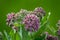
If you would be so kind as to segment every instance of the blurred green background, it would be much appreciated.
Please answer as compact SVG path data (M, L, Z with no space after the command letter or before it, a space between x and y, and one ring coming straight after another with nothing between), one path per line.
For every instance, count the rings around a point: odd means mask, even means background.
M20 11L21 8L24 9L30 10L34 10L34 8L39 7L43 7L47 14L50 10L51 14L50 19L49 20L51 24L49 25L52 25L55 29L56 27L56 25L55 25L60 18L60 0L0 0L0 31L3 32L4 30L8 30L6 31L9 32L11 28L6 25L6 17L7 13L13 12L17 12Z

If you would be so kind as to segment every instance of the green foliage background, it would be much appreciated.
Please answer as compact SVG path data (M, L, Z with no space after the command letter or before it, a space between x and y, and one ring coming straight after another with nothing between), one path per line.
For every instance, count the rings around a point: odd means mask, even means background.
M0 0L0 30L2 33L5 29L8 33L9 32L11 28L6 25L6 17L7 13L13 12L17 12L21 10L20 9L33 10L35 9L33 8L39 7L43 7L47 14L50 10L51 14L50 19L49 20L51 24L49 25L52 25L56 30L56 25L55 25L60 18L60 0Z

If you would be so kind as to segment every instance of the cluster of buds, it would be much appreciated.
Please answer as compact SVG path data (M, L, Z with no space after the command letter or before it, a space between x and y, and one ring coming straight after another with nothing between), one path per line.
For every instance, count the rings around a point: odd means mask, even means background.
M21 9L20 12L21 14L26 15L30 12L24 9Z
M27 17L26 15L23 22L25 25L25 29L29 31L37 31L39 27L39 19L36 15L32 14L27 14Z

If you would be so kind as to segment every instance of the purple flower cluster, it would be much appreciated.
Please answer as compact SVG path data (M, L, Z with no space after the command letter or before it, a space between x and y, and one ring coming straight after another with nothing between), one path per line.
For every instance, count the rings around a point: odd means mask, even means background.
M58 20L57 27L58 25L58 29L57 33L60 37L60 20Z
M6 19L7 23L7 25L8 25L13 28L11 29L15 29L17 32L18 28L14 25L14 22L16 18L16 14L12 13L7 15L7 21Z
M36 16L41 17L45 16L45 12L42 7L38 7L34 9L36 10L33 11L33 14L38 15Z
M48 35L46 39L47 40L58 40L58 38L50 35Z
M13 13L7 15L7 18L6 22L7 20L7 25L12 26L11 24L14 23L11 21L15 21L13 19L15 14Z
M49 33L45 33L47 34L47 36L46 40L58 40L58 37L53 36L48 34Z
M57 32L57 33L60 37L60 28Z
M45 11L42 9L44 8L38 7L36 8L32 11L29 11L22 9L18 12L16 14L12 13L8 14L7 17L7 25L8 25L13 28L15 29L19 29L14 25L16 21L17 23L16 25L18 25L18 22L20 23L24 22L25 26L25 29L29 31L37 31L39 27L39 19L40 21L39 17L43 17L45 15ZM24 19L24 17L25 17L25 18ZM25 21L22 21L23 20Z
M37 31L39 27L39 19L36 15L32 14L27 14L27 15L24 19L23 23L25 24L25 29L29 31Z

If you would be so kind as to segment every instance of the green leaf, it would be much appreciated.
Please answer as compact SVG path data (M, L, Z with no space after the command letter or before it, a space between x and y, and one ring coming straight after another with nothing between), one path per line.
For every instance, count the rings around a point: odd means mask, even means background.
M21 24L20 27L20 31L18 32L19 34L20 37L21 35L21 40L30 40L30 38L27 31L26 31L24 27L26 26L23 24Z
M11 36L12 40L15 40L14 33L14 31L12 29L9 34Z
M5 30L4 29L4 33L5 35L7 40L12 40Z
M46 36L45 32L44 34L41 34L34 39L35 40L45 40Z
M20 37L18 33L16 33L16 40L21 40L21 35Z
M49 11L48 15L44 16L41 21L41 25L42 25L47 21L48 21L51 14Z

